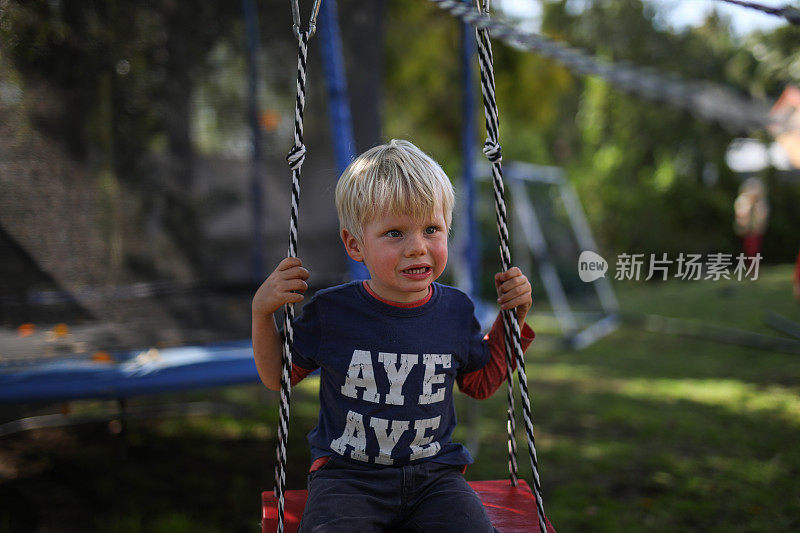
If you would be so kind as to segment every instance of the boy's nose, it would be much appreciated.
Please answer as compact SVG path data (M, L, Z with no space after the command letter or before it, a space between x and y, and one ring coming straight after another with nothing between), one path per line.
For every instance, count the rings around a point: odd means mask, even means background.
M420 236L413 236L407 240L407 246L405 251L405 255L409 257L413 257L425 254L425 246L424 239Z

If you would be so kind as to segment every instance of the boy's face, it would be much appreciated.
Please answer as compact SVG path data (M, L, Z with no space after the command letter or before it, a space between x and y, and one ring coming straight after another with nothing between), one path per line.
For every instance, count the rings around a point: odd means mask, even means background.
M427 297L430 284L440 276L446 266L448 254L447 246L448 242L446 222L440 206L435 214L422 220L406 215L382 215L368 222L364 227L361 241L356 240L345 228L341 233L348 254L356 261L363 261L370 274L369 286L374 292L386 300L401 302L412 302Z

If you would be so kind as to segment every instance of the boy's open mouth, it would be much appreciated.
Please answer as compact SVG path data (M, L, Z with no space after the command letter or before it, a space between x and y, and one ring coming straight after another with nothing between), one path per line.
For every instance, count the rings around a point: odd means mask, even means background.
M425 277L433 269L429 266L418 266L415 267L404 269L400 272L403 274L410 277Z

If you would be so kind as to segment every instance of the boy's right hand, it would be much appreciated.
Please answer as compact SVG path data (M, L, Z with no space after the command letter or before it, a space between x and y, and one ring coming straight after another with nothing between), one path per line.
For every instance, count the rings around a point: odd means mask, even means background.
M309 277L309 272L302 265L300 259L293 257L288 257L279 263L276 268L257 290L252 302L252 310L254 315L268 315L272 314L285 304L301 302L304 298L302 294L308 289L306 281Z

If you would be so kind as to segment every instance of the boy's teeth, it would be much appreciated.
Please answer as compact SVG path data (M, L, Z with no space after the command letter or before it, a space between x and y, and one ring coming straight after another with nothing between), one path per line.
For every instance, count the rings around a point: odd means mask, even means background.
M426 271L426 268L424 267L421 268L407 269L407 272L413 274L422 273Z

